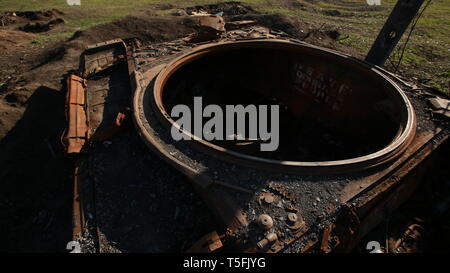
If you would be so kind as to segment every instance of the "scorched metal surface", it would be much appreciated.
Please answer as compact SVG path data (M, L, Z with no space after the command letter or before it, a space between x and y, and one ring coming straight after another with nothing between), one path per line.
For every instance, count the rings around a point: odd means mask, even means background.
M448 136L447 124L434 119L427 107L426 98L440 95L417 88L379 68L341 54L289 39L280 40L267 29L250 27L239 32L252 33L258 30L260 40L241 41L230 31L220 41L199 46L179 40L166 43L142 45L138 42L129 42L125 50L126 61L100 73L111 80L104 83L106 98L128 93L122 86L129 84L131 104L105 100L111 121L129 108L135 127L122 134L112 135L105 143L91 140L87 155L80 158L76 176L84 185L79 215L85 215L83 228L74 229L79 239L79 230L89 230L97 244L96 251L112 251L101 242L109 240L123 241L122 251L168 251L149 246L163 244L155 234L163 229L178 228L173 234L174 239L183 225L192 230L188 242L201 239L188 250L194 252L230 251L265 252L347 251L386 215L406 199L420 181L420 172L431 155ZM318 160L313 153L301 152L302 146L294 140L304 134L304 130L291 130L292 138L282 141L282 152L266 156L252 150L240 150L238 146L200 141L174 141L170 135L171 118L166 114L172 105L193 99L189 89L182 90L186 96L169 96L180 81L203 83L208 86L208 80L215 81L220 73L240 91L253 87L246 102L224 83L210 93L205 89L204 96L221 105L220 92L231 92L232 103L252 103L255 97L265 97L284 106L287 124L323 122L323 127L315 128L329 134L330 138L317 139L322 143L360 137L358 127L368 135L369 148L354 141L342 145L351 150L347 154L330 145L331 154L323 153ZM188 227L190 220L203 215L184 194L186 181L190 182L216 218L218 226ZM156 220L145 217L145 206L154 206L176 203L185 210L185 221L180 226L178 213ZM334 78L341 88L328 90L329 85L306 80L297 81L299 75L324 75L324 79ZM141 195L151 194L160 187L167 186L172 190L161 191L158 203L147 200L130 187L138 187ZM184 179L165 165L157 164L155 154L188 179ZM251 55L251 61L238 68L239 59ZM99 75L87 79L88 93L91 81L101 84ZM150 151L142 147L133 132L138 133ZM126 219L139 219L139 223L130 228ZM120 73L120 84L110 84L118 81L111 73ZM88 95L88 109L92 106L94 97ZM334 90L348 90L342 96ZM263 80L262 72L271 72ZM314 86L325 92L325 97Z

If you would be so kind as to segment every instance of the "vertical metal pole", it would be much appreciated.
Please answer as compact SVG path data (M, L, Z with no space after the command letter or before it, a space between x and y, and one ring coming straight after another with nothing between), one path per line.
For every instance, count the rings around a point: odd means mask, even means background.
M412 20L419 10L424 0L398 0L394 8L367 55L365 60L373 64L381 66L385 63L405 31Z

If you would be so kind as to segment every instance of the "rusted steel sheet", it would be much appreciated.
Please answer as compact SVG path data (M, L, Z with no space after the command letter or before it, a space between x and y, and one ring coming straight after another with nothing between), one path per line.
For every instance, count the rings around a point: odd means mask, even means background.
M123 130L127 125L127 117L125 113L123 113L119 112L116 117L115 121L108 127L107 127L95 134L95 140L98 141L102 141L107 139L110 138Z
M63 138L63 142L66 148L66 153L79 153L88 139L89 135L88 134L89 128L86 111L86 80L75 75L69 75L67 82L66 114L68 125Z
M90 45L87 46L86 49L87 52L98 51L100 51L106 47L111 45L122 44L123 42L123 40L121 39L112 39L114 40L109 40L107 41L94 44Z
M123 40L119 39L115 39L110 41L109 41L88 46L84 52L81 59L80 68L83 72L84 77L89 77L95 74L108 68L123 62L127 61L126 54L126 46Z
M128 118L126 118L129 107L130 88L128 84L129 73L126 68L128 60L126 44L120 38L103 43L96 44L88 47L83 54L81 61L81 70L89 82L86 92L86 103L88 107L89 128L92 141L100 141L111 137L126 127ZM103 70L110 69L108 73L98 74Z
M78 168L75 168L73 190L73 208L72 219L73 231L72 240L76 240L77 236L82 232L83 223L83 219L81 206L80 195L79 186L79 182L80 182L77 175L78 171Z
M77 160L75 163L74 173L73 180L73 194L72 221L73 231L72 236L72 240L77 240L81 233L82 233L85 221L84 212L82 205L83 204L82 199L81 191L82 187L81 187L83 179L82 176L82 172L81 161Z

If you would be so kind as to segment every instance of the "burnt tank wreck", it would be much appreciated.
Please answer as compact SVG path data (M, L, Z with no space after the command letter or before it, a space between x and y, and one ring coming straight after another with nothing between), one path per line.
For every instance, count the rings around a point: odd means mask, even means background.
M198 33L183 40L146 44L136 40L114 40L88 47L80 58L80 72L68 78L67 112L68 126L63 139L68 153L77 157L74 179L74 239L82 242L87 251L110 252L116 249L112 241L121 242L122 251L163 251L158 246L158 232L172 232L175 239L180 229L190 229L190 235L180 248L189 252L316 252L349 251L388 214L409 197L419 183L424 169L448 137L449 133L444 111L430 109L430 103L445 100L444 95L428 89L416 86L371 63L293 39L287 35L249 22L233 22L227 30L222 17L205 16L198 23L205 27ZM174 121L170 116L171 107L178 104L192 105L195 96L201 96L205 104L228 105L280 105L280 142L277 151L260 152L258 140L234 141L174 141L169 132ZM209 209L212 220L198 220L207 217L194 205L200 200ZM167 199L167 203L178 202L174 209L154 204L154 198ZM186 186L195 190L196 195L185 196ZM162 196L155 196L153 187L160 187ZM151 211L160 211L158 219L152 218ZM436 118L438 111L443 118Z

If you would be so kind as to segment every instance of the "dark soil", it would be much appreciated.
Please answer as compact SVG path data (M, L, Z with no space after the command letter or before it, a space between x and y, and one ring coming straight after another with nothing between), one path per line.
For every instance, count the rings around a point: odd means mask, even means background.
M51 30L55 26L65 22L61 17L65 14L59 10L53 9L54 10L34 11L23 11L25 12L15 11L17 12L12 11L0 12L0 24L3 29L15 29L27 32L45 32Z
M226 16L237 15L241 15L251 13L256 13L254 9L249 6L242 4L239 2L233 1L229 1L231 2L226 2L222 3L200 6L189 7L185 9L188 14L191 15L195 12L199 12L201 11L206 12L210 14L215 14L223 12L223 15Z
M40 32L45 32L49 31L55 27L56 25L65 23L63 22L65 21L61 18L57 18L52 20L47 23L29 23L24 26L19 27L20 30L27 32L39 33Z

